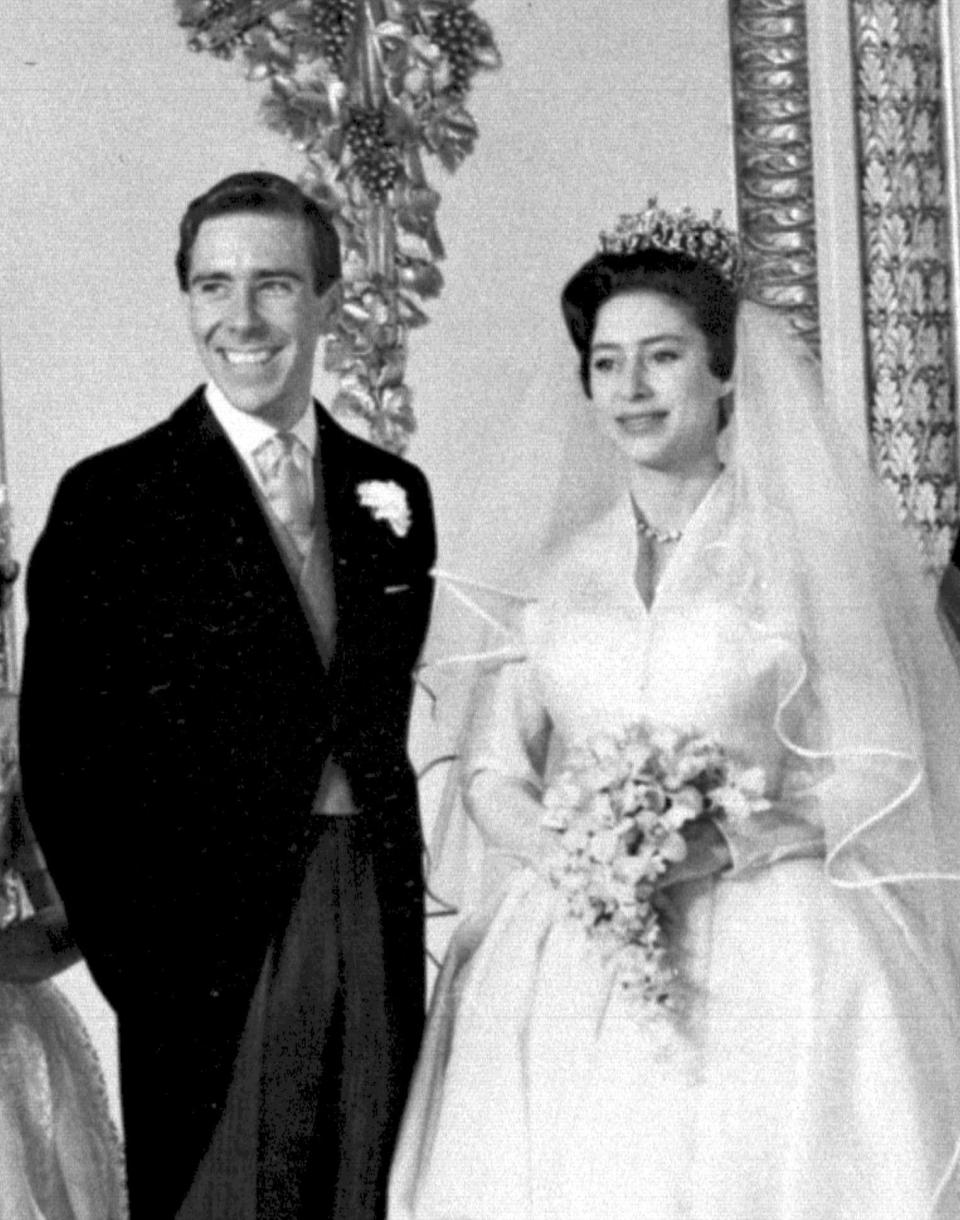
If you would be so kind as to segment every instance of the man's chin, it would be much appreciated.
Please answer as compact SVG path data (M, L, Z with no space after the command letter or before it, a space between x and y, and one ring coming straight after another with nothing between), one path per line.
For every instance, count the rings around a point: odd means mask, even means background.
M229 404L243 413L255 416L271 416L276 406L276 395L262 387L242 386L222 378L214 378L215 384Z

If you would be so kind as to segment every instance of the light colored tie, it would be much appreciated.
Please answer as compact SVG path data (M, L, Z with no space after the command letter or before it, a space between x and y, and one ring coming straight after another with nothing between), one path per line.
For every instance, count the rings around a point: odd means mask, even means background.
M260 477L262 489L273 513L290 537L302 558L306 557L310 549L313 530L313 508L309 475L311 457L308 449L293 433L280 431L276 433L254 451L253 458Z

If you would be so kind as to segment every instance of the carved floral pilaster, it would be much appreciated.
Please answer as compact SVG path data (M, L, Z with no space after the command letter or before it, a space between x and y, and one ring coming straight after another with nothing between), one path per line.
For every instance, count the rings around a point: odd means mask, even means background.
M786 314L815 350L819 347L816 228L805 3L801 0L730 0L735 155L738 185L739 229L750 270L750 296Z
M956 377L951 299L950 201L947 187L944 89L939 0L851 0L851 18L857 74L855 99L860 148L860 200L865 279L863 299L868 356L871 437L878 471L895 489L903 514L915 523L927 556L940 568L946 564L956 531L958 516Z

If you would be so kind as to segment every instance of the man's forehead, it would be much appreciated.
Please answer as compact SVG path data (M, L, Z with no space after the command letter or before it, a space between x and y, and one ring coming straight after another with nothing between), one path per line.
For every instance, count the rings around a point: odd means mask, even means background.
M199 227L191 256L191 270L194 275L203 267L222 265L249 271L285 268L292 270L310 269L309 239L306 223L300 217L252 212L232 212L205 219Z

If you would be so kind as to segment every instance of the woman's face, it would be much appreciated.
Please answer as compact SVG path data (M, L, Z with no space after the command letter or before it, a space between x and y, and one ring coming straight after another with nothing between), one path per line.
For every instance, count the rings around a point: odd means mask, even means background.
M612 296L598 311L590 352L591 401L601 430L635 463L660 471L682 473L716 460L720 400L731 386L710 372L707 340L680 303L659 293L637 290Z

